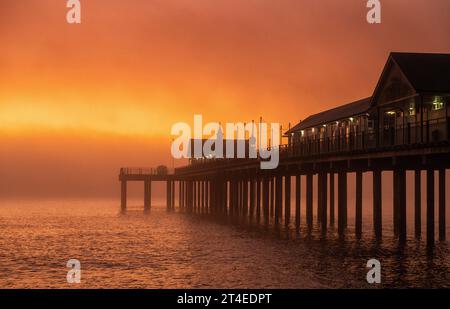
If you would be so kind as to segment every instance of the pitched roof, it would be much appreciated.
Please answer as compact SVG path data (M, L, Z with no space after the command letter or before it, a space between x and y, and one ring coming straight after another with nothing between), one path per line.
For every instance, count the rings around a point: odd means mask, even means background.
M286 134L290 134L290 133L321 125L358 115L365 113L369 110L371 101L371 97L357 101L329 110L310 116L286 132Z
M393 52L390 56L399 66L410 83L415 89L418 92L450 92L450 54L411 53L403 53Z

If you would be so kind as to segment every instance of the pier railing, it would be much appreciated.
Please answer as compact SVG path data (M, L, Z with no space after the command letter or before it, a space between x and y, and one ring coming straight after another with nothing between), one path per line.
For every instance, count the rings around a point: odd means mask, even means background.
M448 130L449 126L447 118L440 118L424 122L423 125L419 122L409 123L405 125L393 127L383 128L377 131L351 132L344 135L340 135L316 139L307 139L287 145L280 145L280 157L287 156L310 156L326 154L344 154L359 151L371 151L384 150L396 148L409 148L421 145L429 145L449 141L449 134Z
M121 168L120 171L120 175L157 175L157 170L154 168Z
M343 155L357 152L372 151L370 152L383 151L394 149L408 149L416 147L424 147L442 143L448 143L450 134L450 118L440 118L423 122L416 122L394 127L384 128L377 130L358 132L353 132L343 135L337 135L332 137L318 138L304 138L299 141L295 141L290 144L284 144L279 146L280 158L301 157L307 157L327 155ZM198 159L192 159L190 165L222 165L233 164L250 159L200 158Z

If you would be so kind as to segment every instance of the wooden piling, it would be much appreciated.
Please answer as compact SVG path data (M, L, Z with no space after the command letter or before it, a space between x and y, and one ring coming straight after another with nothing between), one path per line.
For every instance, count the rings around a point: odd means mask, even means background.
M333 172L332 171L329 175L330 179L330 183L329 181L330 187L329 191L330 193L330 225L334 225L335 217L335 176Z
M338 175L338 231L339 235L343 235L344 232L346 227L347 215L347 173L345 172L339 172Z
M174 211L175 209L175 196L176 186L176 182L174 181L172 181L172 194L171 203L172 201L171 210Z
M288 174L285 178L285 216L284 223L285 221L285 226L288 227L290 223L291 211L291 176L289 175Z
M327 173L323 171L322 170L319 174L320 182L321 189L320 208L319 206L321 213L320 219L322 230L322 234L326 234L327 230L327 209L328 211L327 204L327 194L328 192L327 187L328 181L327 177Z
M430 246L434 245L435 223L434 225L435 213L434 207L435 201L434 194L435 189L434 184L435 186L434 174L434 170L432 169L428 169L427 172L427 244Z
M169 180L167 181L166 182L166 209L169 210L171 209L171 192L172 194L171 185L171 181Z
M275 181L273 177L271 177L270 180L270 217L274 217L275 199Z
M257 178L256 181L256 217L258 223L260 221L261 213L261 182L260 178Z
M442 169L439 169L439 240L443 242L446 238L446 171L444 168L440 168Z
M278 224L280 223L280 219L282 215L282 198L283 200L282 191L282 183L283 179L282 176L278 175L275 182L276 183L275 194L276 197L275 202L275 223Z
M144 183L144 210L145 212L149 212L151 208L151 181L149 180L145 180Z
M363 187L363 174L361 171L357 171L356 174L356 188L355 193L356 191L355 210L355 232L357 239L361 238L362 232L362 201L363 191L362 193Z
M421 192L421 171L422 170L419 169L415 170L415 183L414 181L415 190L414 194L415 198L415 209L414 213L415 219L415 238L420 240L421 236L421 223L422 225L421 218L421 197L422 199Z
M125 180L121 180L121 211L124 212L126 211L127 207L127 181Z
M250 179L250 193L249 191L250 197L250 210L249 217L253 219L255 211L255 196L256 182L254 177L252 176Z
M312 229L313 215L313 175L312 173L308 173L306 177L306 215L307 225L309 229Z
M406 215L407 217L406 208L406 173L405 169L401 168L400 168L398 172L399 200L398 218L399 230L399 241L403 243L406 242L407 234L407 220Z
M182 193L183 195L182 188L182 183L184 182L180 181L178 183L179 186L178 191L179 196L178 194L179 199L178 206L180 211L182 208Z
M231 202L232 202L231 208L231 212L232 216L236 216L237 215L238 207L238 181L233 179L231 182L232 190L231 192L232 196Z
M400 196L400 190L401 190L399 176L400 172L398 168L396 168L393 173L393 197L392 195L393 201L393 225L394 237L398 239L399 233L399 227L400 223L399 223L400 201L401 197Z
M301 175L297 174L296 177L296 193L295 204L296 209L295 213L296 217L296 228L298 229L300 228L301 212Z
M248 203L248 181L249 180L245 179L243 181L243 215L246 216L248 215L248 208L249 210Z
M211 213L210 194L209 188L210 186L210 181L206 180L205 183L205 201L206 213L209 214Z
M339 235L343 235L346 226L347 208L347 173L345 172L339 172L338 175L338 231Z
M373 222L375 238L380 241L382 237L382 171L376 168L373 172Z
M323 197L323 193L322 195L323 190L322 185L323 187L323 178L322 180L323 174L324 173L320 172L317 174L317 212L316 210L317 218L317 223L319 224L321 223L322 215Z
M269 188L270 184L269 183L269 179L266 175L263 179L263 189L262 187L263 194L263 198L262 202L263 206L264 224L269 224L269 217L270 213L269 208Z

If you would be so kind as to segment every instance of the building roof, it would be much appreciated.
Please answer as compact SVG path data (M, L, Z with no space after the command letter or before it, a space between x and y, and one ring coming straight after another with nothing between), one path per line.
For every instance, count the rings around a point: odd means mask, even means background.
M445 93L450 92L450 54L411 53L403 53L393 52L390 56L398 65L414 89L418 92L443 92Z
M408 81L416 92L446 93L450 93L450 54L422 53L412 53L392 52L389 57L387 63L372 97L361 100L310 116L286 132L286 134L314 127L358 115L367 112L372 104L376 102L376 98L387 72L393 63L397 64Z
M355 116L366 113L370 109L371 97L357 101L329 110L310 116L289 130L286 134L290 134L291 133L329 123L343 119Z

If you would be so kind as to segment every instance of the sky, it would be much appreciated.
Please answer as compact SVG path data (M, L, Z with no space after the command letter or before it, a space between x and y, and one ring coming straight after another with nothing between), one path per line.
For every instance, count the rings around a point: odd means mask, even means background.
M448 15L450 4L449 0L382 0L382 24L373 26L366 22L366 0L199 0L82 0L82 24L76 25L66 24L66 0L0 0L0 197L64 197L117 196L119 191L118 169L123 166L155 166L160 164L173 165L170 155L170 126L179 121L192 123L194 114L202 114L205 121L232 122L257 120L261 115L265 121L281 122L285 128L312 114L371 95L390 52L397 51L450 53L450 22ZM175 167L185 162L175 162Z

